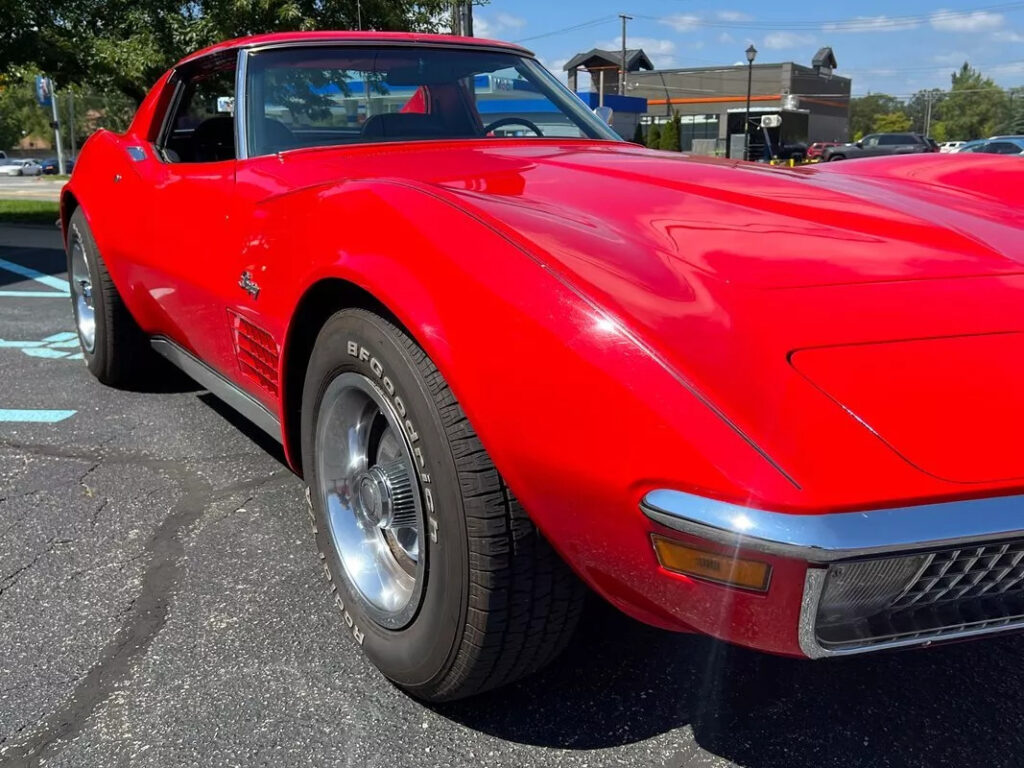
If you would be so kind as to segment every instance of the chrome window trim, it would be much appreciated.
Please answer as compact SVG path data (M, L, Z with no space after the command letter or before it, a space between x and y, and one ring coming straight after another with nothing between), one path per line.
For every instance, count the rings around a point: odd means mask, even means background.
M669 528L728 546L816 563L827 563L842 559L888 553L905 552L1024 537L1024 494L871 510L815 514L798 514L767 511L716 500L676 490L660 489L645 494L640 508L647 517Z
M249 156L247 143L246 114L247 67L248 63L249 49L239 48L236 60L234 113L236 161L247 159Z
M373 39L329 38L313 40L298 40L258 43L239 46L240 50L256 53L279 48L339 46L352 47L417 47L451 49L466 49L487 51L518 55L536 59L534 52L524 48L483 43L456 42L405 40Z
M368 48L386 47L393 48L425 48L445 50L470 50L476 52L483 51L518 57L537 67L542 71L535 76L549 79L552 89L564 91L563 96L569 96L565 108L576 113L575 117L585 121L592 117L590 109L571 90L540 63L532 52L528 50L483 44L405 41L343 40L330 39L313 41L288 41L239 47L236 69L235 98L236 128L236 159L271 156L280 152L258 155L251 155L247 144L247 118L246 114L247 70L250 55L286 49L319 47ZM624 143L625 139L621 137L609 126L598 121L598 133L608 134L595 137L580 137L568 141L604 141L614 143ZM409 144L411 140L397 140L388 142L362 141L336 145L340 147L356 147L392 143ZM448 139L417 139L416 143L426 144L451 141ZM556 100L546 95L547 99L558 106ZM774 464L767 454L762 452L766 459ZM567 140L556 137L547 137L554 140ZM246 139L246 145L241 144L242 139Z

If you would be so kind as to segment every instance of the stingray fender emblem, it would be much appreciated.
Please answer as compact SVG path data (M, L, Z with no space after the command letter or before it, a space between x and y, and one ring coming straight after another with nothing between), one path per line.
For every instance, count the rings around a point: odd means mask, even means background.
M259 285L253 280L250 272L246 269L242 274L239 280L238 284L242 289L248 293L253 300L257 300L260 290Z

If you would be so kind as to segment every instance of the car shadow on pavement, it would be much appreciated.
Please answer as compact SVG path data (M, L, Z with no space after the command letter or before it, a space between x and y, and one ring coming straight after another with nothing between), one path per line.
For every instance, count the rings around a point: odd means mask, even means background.
M269 455L275 459L283 466L288 468L283 446L259 427L211 393L203 391L197 398L219 415ZM199 389L199 385L192 384L195 388Z
M665 632L636 623L607 605L592 605L575 640L553 665L518 684L469 700L434 707L439 714L474 729L517 743L573 750L596 750L636 743L688 727L701 749L744 766L767 767L821 766L1020 765L1024 736L1018 725L1024 717L1024 696L1019 695L1024 641L1020 636L934 648L814 662L776 657L736 648L706 638ZM652 753L668 756L659 765L679 766L694 759L688 738L667 736L652 743Z
M55 235L46 230L47 241L42 246L15 247L0 245L0 259L28 268L42 275L51 276L66 276L67 268L67 260L59 239L59 232ZM26 275L6 269L0 269L0 288L27 282Z

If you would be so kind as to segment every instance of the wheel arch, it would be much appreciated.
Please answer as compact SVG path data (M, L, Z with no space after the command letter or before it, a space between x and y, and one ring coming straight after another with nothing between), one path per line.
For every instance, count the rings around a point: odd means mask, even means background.
M411 338L416 338L390 308L364 287L342 277L325 277L309 286L298 301L287 330L283 350L281 375L282 391L281 403L282 435L286 456L293 470L302 475L301 432L301 402L307 367L319 331L330 317L340 310L352 308L364 309L379 315L403 330Z

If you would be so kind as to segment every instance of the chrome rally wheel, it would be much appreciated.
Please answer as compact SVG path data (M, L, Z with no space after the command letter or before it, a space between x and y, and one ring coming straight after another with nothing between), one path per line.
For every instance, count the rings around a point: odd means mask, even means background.
M438 701L461 698L507 683L543 666L558 654L572 635L583 601L583 586L530 521L490 459L444 378L421 347L395 322L365 309L339 309L318 329L306 368L299 408L301 455L314 534L329 587L341 615L340 631L348 634L383 674L417 698Z
M369 617L384 628L399 629L408 624L418 607L426 571L421 551L422 523L421 494L413 457L394 406L374 383L361 373L347 372L334 379L323 394L315 446L320 499L326 509L331 541L345 574Z
M96 322L93 288L94 277L90 267L88 254L80 232L75 227L71 234L70 250L71 289L74 314L78 335L84 351L91 354L95 350Z

